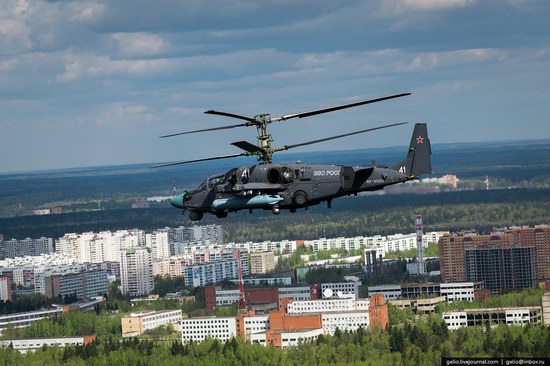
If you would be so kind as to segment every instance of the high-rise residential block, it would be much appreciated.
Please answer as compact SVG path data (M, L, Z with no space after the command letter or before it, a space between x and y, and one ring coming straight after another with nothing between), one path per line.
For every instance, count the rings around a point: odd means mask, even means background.
M121 275L122 293L134 296L147 295L154 289L154 280L152 266L152 259L151 248L140 246L121 250L120 254L121 260Z
M274 252L262 252L260 253L251 253L250 258L251 274L264 274L273 271L275 268Z

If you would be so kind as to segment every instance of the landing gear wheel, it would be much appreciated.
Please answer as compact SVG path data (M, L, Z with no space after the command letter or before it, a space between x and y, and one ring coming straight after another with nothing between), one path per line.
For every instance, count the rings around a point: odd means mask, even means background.
M272 208L272 213L276 215L278 215L280 212L280 207L277 205L273 205Z
M293 202L298 206L305 206L307 202L308 198L306 193L302 191L296 191L293 197Z
M189 211L189 213L188 215L190 220L193 221L200 221L203 217L203 212L199 211Z
M216 211L216 217L219 218L226 218L228 216L228 212L226 211Z

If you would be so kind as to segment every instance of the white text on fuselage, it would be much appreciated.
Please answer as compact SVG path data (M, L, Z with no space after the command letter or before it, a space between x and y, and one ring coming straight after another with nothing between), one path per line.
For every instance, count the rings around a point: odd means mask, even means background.
M313 176L339 176L340 174L340 170L316 170L313 172Z

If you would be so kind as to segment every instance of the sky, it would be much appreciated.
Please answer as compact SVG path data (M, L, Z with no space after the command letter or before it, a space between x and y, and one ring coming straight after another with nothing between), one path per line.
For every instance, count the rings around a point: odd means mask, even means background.
M203 114L210 109L250 116L269 112L273 117L409 91L411 96L313 117L291 120L269 126L277 147L392 123L409 122L401 126L306 147L303 151L338 150L407 145L415 122L427 122L431 143L550 138L550 1L546 0L261 0L161 0L63 1L1 0L0 11L0 172L56 169L85 166L177 161L241 152L229 143L243 139L256 144L256 130L252 127L163 139L159 135L243 122L235 119Z

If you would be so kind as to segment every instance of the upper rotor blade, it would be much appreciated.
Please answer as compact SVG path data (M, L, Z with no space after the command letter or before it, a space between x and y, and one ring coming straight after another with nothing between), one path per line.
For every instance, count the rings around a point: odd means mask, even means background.
M285 150L301 146L309 145L340 138L350 136L367 132L386 128L400 125L407 124L407 122L402 122L404 123L398 123L371 128L353 132L345 134L320 139L292 145L284 145L282 149Z
M251 153L258 153L263 152L263 149L253 144L246 141L238 141L231 143L231 144L241 149Z
M252 118L240 115L224 112L217 111L213 110L210 110L203 113L207 114L211 114L225 116L229 117L234 118L245 120L251 122L256 122L254 118Z
M171 163L157 165L150 167L153 168L157 168L184 164L212 160L216 160L230 158L238 157L243 156L247 156L252 155L244 151L244 153L234 154L221 156L204 158L186 161L175 162Z
M228 129L239 127L248 126L248 124L239 124L235 125L223 126L218 127L203 129L190 131L179 133L172 134L160 136L160 138L165 138L170 137L195 133L202 132L212 131Z
M410 95L412 93L403 93L394 95L377 98L375 99L365 100L348 104L342 105L321 109L301 113L286 115L274 119L274 121L286 120L293 118L302 118L311 116L330 112L344 109L358 106L373 103L391 99L397 98Z

